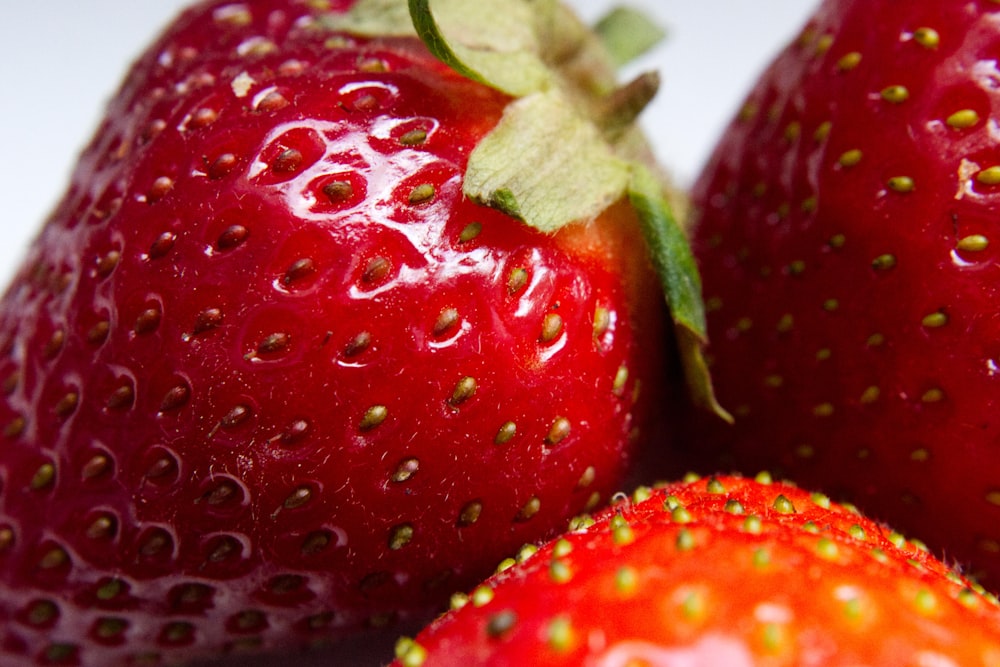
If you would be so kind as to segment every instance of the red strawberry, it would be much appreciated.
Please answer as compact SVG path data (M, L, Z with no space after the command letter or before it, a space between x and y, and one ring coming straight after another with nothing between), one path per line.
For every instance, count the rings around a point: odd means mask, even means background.
M1000 4L984 1L954 3L859 0L823 3L800 35L765 73L721 141L695 189L696 252L704 272L715 373L722 403L737 416L733 430L697 424L699 444L689 465L703 470L772 468L803 483L846 498L973 568L991 589L1000 585L1000 383L1000 323L996 296L1000 278L996 243L1000 205L1000 144L995 131L1000 111L994 48L1000 39Z
M643 234L677 239L657 183L634 162L628 106L650 93L649 78L617 94L592 37L562 13L546 46L564 65L566 92L550 87L557 77L538 53L493 54L513 88L491 66L433 23L425 3L410 2L418 26L439 53L476 82L436 60L415 35L404 4L333 2L262 0L250 3L205 2L185 14L139 59L82 158L68 190L0 305L0 426L4 443L0 455L0 663L102 665L168 662L233 650L262 650L327 641L364 624L376 626L434 610L455 589L477 582L503 554L555 531L567 518L609 496L656 427L648 407L663 395L663 298L642 244ZM546 143L517 143L540 108ZM489 200L553 232L545 234L471 198ZM597 220L555 230L579 205ZM507 10L531 18L529 2L507 2ZM490 180L509 165L517 172L511 180ZM674 315L683 325L685 305L675 298Z
M1000 606L919 546L849 508L831 503L826 497L760 476L755 480L738 478L698 479L639 492L634 503L625 500L537 550L529 549L468 595L457 597L455 607L412 640L400 640L395 667L427 667L487 665L714 667L837 665L995 665L1000 658Z

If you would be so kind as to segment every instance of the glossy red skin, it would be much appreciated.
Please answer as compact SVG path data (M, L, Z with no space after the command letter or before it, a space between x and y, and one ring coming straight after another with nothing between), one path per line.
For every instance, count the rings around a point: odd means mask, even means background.
M497 120L508 98L461 78L433 59L414 38L324 45L331 35L300 21L309 12L301 2L255 2L249 25L216 1L185 14L138 62L77 169L67 195L46 225L0 307L3 376L0 523L0 660L6 665L62 660L69 664L122 665L149 653L167 662L220 652L306 645L434 611L454 589L470 586L521 544L545 537L619 485L648 418L636 396L641 383L648 402L657 394L659 358L650 342L662 335L662 303L638 247L631 211L618 205L592 225L548 237L462 198L461 179L468 153ZM339 178L352 182L353 195L335 203L322 188ZM551 340L543 340L543 322L557 311L563 326ZM411 203L411 191L427 182L436 188L432 201ZM401 137L415 128L427 131L426 141L407 146ZM455 308L458 321L436 333L440 313ZM610 327L595 334L597 308L610 311ZM508 419L518 426L508 443L494 441ZM571 426L562 441L549 436L559 417ZM460 234L474 221L483 225L479 236L463 242ZM511 291L510 274L526 268L527 283ZM475 392L454 398L463 378L475 379ZM363 421L373 406L384 406L384 420ZM350 353L350 343L364 331L370 344ZM617 391L615 377L623 365L631 372ZM478 501L478 517L462 512Z
M731 124L694 190L696 235L693 243L704 276L714 377L721 402L738 417L734 429L705 423L693 425L689 465L701 471L771 469L843 499L929 543L937 552L966 565L992 589L1000 585L1000 457L1000 386L995 375L1000 354L998 226L1000 190L977 182L976 172L998 163L992 127L1000 113L995 47L1000 39L1000 7L991 2L847 2L824 2L800 38L779 56L749 96L745 113ZM983 251L959 250L959 240L978 233L995 242ZM974 110L980 119L970 127L950 127L946 119L961 110ZM924 46L913 34L927 26L940 35L937 48ZM898 84L909 91L905 101L887 102L881 91ZM913 192L896 192L887 183L897 175L913 178ZM863 156L855 166L840 165L841 155L857 148ZM924 317L940 312L948 317L945 326L925 326ZM843 59L855 51L862 57L852 70ZM829 121L829 138L816 140L815 132ZM895 266L875 261L887 253L895 257Z
M443 616L415 638L427 655L421 667L536 664L596 667L635 665L654 667L728 666L987 665L1000 657L1000 610L993 601L964 590L969 584L924 550L852 510L795 487L734 477L670 484L638 502L623 501L596 517L593 525L549 543L521 563L488 580L468 604ZM551 641L553 628L562 626L558 641ZM753 530L748 528L750 516L760 521Z

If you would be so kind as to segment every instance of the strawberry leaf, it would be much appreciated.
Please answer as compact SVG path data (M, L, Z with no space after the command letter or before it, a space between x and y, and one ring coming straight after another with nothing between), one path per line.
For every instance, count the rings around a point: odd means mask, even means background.
M543 61L538 22L545 16L551 16L551 0L532 2L525 0L435 0L433 13L428 0L409 0L411 17L418 34L433 54L460 74L517 97L523 96L550 88L555 82L553 70Z
M641 56L658 44L666 35L665 31L650 20L645 14L628 7L619 7L614 9L593 27L601 38L608 53L615 65L620 67Z
M645 167L635 163L628 189L630 200L640 219L653 264L661 280L674 323L686 379L692 400L699 406L709 410L729 423L734 419L718 402L715 396L709 371L702 351L708 341L701 282L697 266L684 231L674 216L663 194L662 183Z
M324 27L332 32L342 31L365 37L401 36L416 36L414 26L410 18L409 8L403 0L357 0L347 12L330 12L322 14L320 20Z
M554 232L569 223L592 220L624 195L629 179L629 164L616 156L594 125L577 114L559 92L535 93L511 103L497 126L477 147L470 156L464 187L466 195L479 202L496 207L544 232Z

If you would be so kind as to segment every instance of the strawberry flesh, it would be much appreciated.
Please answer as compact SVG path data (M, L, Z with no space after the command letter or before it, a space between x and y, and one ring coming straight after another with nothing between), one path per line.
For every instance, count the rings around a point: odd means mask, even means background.
M702 420L689 432L698 439L687 465L703 471L768 468L844 499L928 542L937 552L959 560L993 589L1000 574L1000 469L994 447L1000 438L996 379L1000 333L996 311L996 213L1000 200L996 176L995 110L999 102L994 48L997 42L996 3L882 2L824 2L803 31L764 74L723 138L695 189L695 249L703 271L715 381L721 403L736 415L736 428L719 428Z
M304 646L433 612L452 590L477 582L507 552L552 533L570 516L609 496L625 474L640 438L653 431L649 406L658 393L660 361L653 342L663 336L664 309L631 208L619 203L593 223L548 236L462 197L462 177L470 149L495 125L510 98L462 78L434 59L416 38L363 39L322 29L304 3L271 1L242 4L205 3L183 15L137 63L75 171L69 190L44 228L0 306L3 446L0 456L0 653L3 664L124 664L141 659L173 661L222 652Z
M971 590L973 585L912 542L824 496L771 480L722 477L671 484L625 499L570 532L523 556L466 596L457 597L455 607L414 639L399 642L397 667L517 664L683 667L690 665L829 665L936 664L989 665L1000 655L1000 611L994 599Z

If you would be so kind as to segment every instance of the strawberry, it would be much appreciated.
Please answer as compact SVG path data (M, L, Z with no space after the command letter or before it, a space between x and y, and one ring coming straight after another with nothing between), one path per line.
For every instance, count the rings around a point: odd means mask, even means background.
M658 427L650 406L670 392L658 343L666 335L661 282L651 268L678 259L684 280L694 285L693 263L674 220L630 121L656 88L651 76L619 89L596 39L557 4L538 17L527 1L501 3L513 26L488 20L497 2L451 3L437 15L423 2L260 0L246 3L206 1L180 16L135 64L0 306L0 431L0 661L4 664L165 664L232 651L265 651L332 641L356 630L429 615L456 589L480 580L506 552L555 532L569 517L608 497ZM696 293L667 281L678 338L696 367L700 334Z
M990 50L997 41L1000 6L994 2L870 1L825 2L760 79L718 145L694 189L695 249L704 275L714 373L722 404L736 415L736 428L719 428L695 417L692 431L699 442L686 465L703 471L771 469L855 504L969 566L989 588L1000 586L1000 421L995 418L1000 397L996 287L1000 278L994 229L1000 195L995 130L999 100Z
M736 477L702 478L638 491L633 501L626 498L566 534L503 564L498 573L467 595L456 596L452 609L415 637L398 642L396 667L434 667L458 665L688 666L813 665L994 665L1000 657L1000 610L995 601L916 544L848 507L831 503L828 498L761 475L755 480Z

